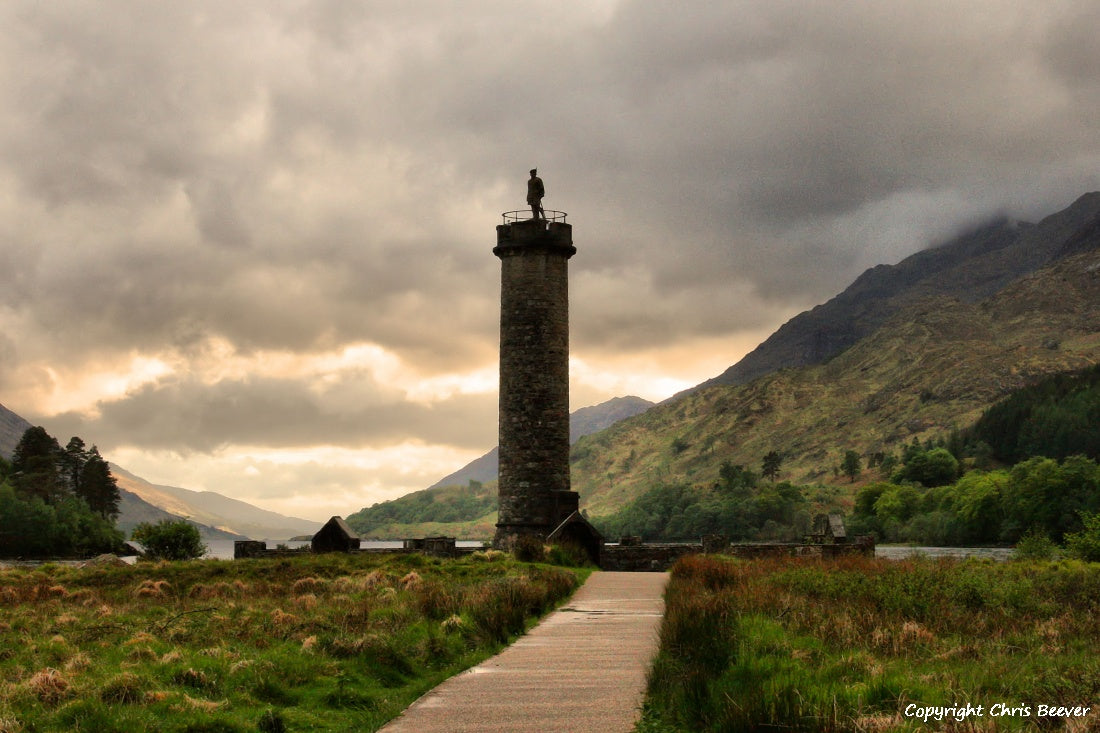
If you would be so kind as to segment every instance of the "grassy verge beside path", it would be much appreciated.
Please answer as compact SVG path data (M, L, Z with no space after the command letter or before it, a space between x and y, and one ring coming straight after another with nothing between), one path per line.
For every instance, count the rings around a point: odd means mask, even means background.
M488 552L457 560L439 560L418 556L327 555L271 560L144 563L129 567L70 568L53 565L0 570L0 733L39 731L372 731L402 711L410 702L442 680L488 657L578 588L585 572L516 562L501 553Z
M851 558L835 562L790 559L741 561L710 556L685 558L674 568L668 589L659 652L650 676L644 716L637 730L641 733L772 730L846 731L1067 729L1075 732L1100 729L1100 563L1004 562L914 559L898 561Z

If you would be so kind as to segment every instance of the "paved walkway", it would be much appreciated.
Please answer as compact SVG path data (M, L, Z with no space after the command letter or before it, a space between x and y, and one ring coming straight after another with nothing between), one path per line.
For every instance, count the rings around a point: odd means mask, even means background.
M658 625L663 611L662 593L668 577L666 573L594 572L569 603L543 620L540 624L495 657L448 680L419 699L399 717L381 729L381 733L627 733L633 729L644 693L646 673L657 648Z

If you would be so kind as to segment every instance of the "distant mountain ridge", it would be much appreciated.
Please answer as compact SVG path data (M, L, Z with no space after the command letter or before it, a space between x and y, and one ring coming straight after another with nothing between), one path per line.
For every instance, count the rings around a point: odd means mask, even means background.
M112 463L111 470L116 477L120 488L129 491L150 504L172 514L209 526L226 533L244 538L263 539L288 539L296 535L313 534L323 525L319 522L281 515L217 493L208 491L200 492L182 488L153 484Z
M1100 246L1100 191L1083 195L1067 208L1032 224L999 218L961 235L946 243L917 253L894 265L879 265L864 272L847 289L825 303L792 318L749 354L715 378L705 381L688 392L719 384L743 384L778 369L819 364L874 332L890 318L923 298L946 295L972 304L990 296L1014 280L1056 260Z
M111 462L111 470L118 482L121 498L117 525L127 533L140 522L155 522L164 519L187 519L196 525L205 539L287 539L295 535L312 534L322 526L319 522L281 515L214 492L198 492L180 488L154 485ZM0 455L9 459L25 432L32 424L0 404Z
M581 408L570 414L570 444L576 442L580 437L603 430L618 421L641 413L652 407L654 403L636 396L614 397L597 405ZM494 447L491 451L427 488L432 489L448 486L464 486L471 480L483 483L495 480L499 472L499 447Z
M120 487L120 514L116 521L116 525L127 537L137 525L144 522L153 523L166 520L175 521L186 518L166 511L149 503L137 495ZM188 519L199 531L201 537L204 541L213 540L231 540L248 539L242 535L213 527Z

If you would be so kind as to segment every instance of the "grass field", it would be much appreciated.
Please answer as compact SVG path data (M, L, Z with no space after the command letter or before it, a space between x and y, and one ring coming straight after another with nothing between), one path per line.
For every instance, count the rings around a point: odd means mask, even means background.
M681 561L673 570L661 634L661 647L651 674L641 733L776 730L839 731L954 730L970 731L1048 729L1100 731L1100 565L1074 562L1004 562L912 559L903 561L850 558L834 562L789 559L744 561L697 555Z
M421 556L311 555L278 560L202 561L80 568L52 566L0 570L0 733L23 731L372 731L438 682L494 653L535 619L568 597L580 582L583 572L515 562L507 555L490 551L459 560L436 560Z

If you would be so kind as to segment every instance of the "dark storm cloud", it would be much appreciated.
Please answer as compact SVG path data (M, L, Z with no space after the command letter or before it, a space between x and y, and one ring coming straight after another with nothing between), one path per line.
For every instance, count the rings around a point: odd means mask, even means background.
M499 211L522 207L525 171L538 165L548 185L547 207L568 210L580 252L573 263L574 345L591 353L642 352L673 343L760 330L828 298L866 267L896 260L996 211L1030 217L1053 211L1100 184L1100 53L1091 37L1098 12L1093 2L863 2L565 3L543 6L498 2L193 2L166 4L107 2L8 3L0 8L0 99L8 113L0 123L0 307L7 385L19 367L143 353L199 354L221 339L242 355L267 349L304 353L356 343L378 344L426 373L479 368L495 350L498 265L490 252ZM387 440L421 430L444 442L459 419L457 401L435 412L394 396L382 407L364 398L353 418L323 410L307 385L179 377L102 404L98 427L133 440L203 450L231 440L293 444L309 435ZM236 418L249 410L298 420ZM356 420L395 426L356 430Z

